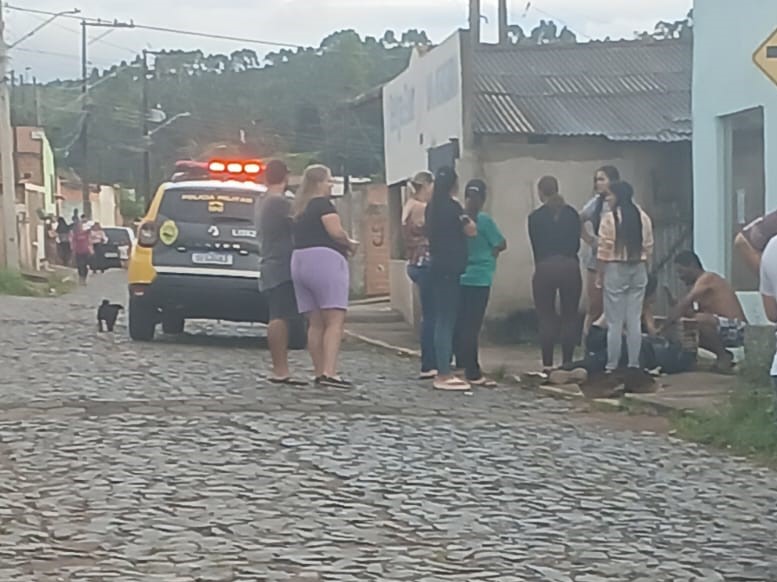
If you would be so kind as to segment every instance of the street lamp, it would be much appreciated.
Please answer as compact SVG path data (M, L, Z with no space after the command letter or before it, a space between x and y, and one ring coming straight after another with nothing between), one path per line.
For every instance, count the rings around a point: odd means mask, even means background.
M166 128L179 119L188 118L192 115L190 112L183 112L175 115L153 130L148 133L147 138L151 138L159 131Z

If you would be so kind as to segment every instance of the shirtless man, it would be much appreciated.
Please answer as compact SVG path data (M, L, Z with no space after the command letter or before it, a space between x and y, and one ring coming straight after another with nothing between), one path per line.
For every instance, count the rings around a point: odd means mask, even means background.
M747 323L743 309L732 288L727 281L717 274L705 271L698 256L690 251L683 251L675 259L679 276L690 288L690 292L674 306L661 331L666 329L683 317L693 317L698 324L700 337L700 347L713 352L717 358L717 369L728 370L732 367L732 355L727 349L742 347L744 343L744 334Z

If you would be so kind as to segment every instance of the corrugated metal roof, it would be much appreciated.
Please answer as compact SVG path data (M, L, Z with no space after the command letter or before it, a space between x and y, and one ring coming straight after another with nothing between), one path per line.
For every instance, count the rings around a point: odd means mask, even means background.
M480 134L520 134L582 136L601 136L620 141L685 141L691 139L691 81L692 45L687 41L623 42L595 42L571 45L548 45L536 47L482 47L475 53L474 64L475 101L474 106L474 132Z

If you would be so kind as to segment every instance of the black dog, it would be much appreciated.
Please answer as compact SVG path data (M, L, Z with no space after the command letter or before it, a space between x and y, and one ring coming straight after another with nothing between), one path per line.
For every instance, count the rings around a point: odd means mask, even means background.
M119 312L123 310L123 306L118 304L111 304L106 298L99 307L97 312L98 328L99 332L104 332L106 327L108 332L113 332Z

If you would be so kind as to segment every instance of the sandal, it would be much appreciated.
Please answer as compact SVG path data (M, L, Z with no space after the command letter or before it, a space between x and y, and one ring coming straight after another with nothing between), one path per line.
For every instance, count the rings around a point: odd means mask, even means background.
M471 381L469 382L474 386L486 388L497 388L499 384L495 381L484 377L479 378L481 379Z
M270 378L269 380L271 384L279 385L298 386L300 387L309 385L308 383L302 380L298 380L291 377L284 378Z
M447 380L435 380L434 385L435 389L443 391L470 391L471 387L469 383L456 377L454 377Z
M422 380L427 380L434 379L437 375L437 370L431 370L429 371L422 371L419 375L419 379Z

